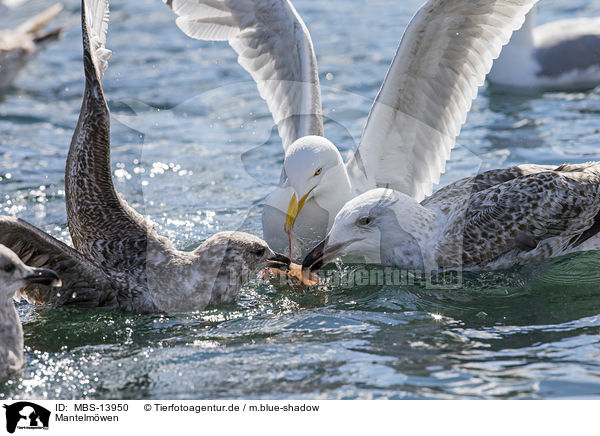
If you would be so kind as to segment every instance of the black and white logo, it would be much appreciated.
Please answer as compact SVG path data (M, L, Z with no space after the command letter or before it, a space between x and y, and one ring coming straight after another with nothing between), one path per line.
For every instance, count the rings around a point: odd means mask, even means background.
M14 433L16 429L26 429L30 430L41 429L48 429L51 412L45 408L34 403L23 401L8 405L4 405L6 417L6 428L9 433Z

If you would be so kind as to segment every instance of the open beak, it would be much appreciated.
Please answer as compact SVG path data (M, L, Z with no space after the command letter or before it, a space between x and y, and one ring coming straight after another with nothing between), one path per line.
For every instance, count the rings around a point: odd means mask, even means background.
M40 268L32 268L32 273L24 278L24 281L28 284L41 284L47 286L51 286L60 287L62 284L60 279L58 275L53 271L48 269Z
M285 271L289 270L290 265L292 261L289 257L278 253L277 253L267 259L267 267L275 268L280 270Z
M290 201L286 217L285 228L285 233L290 234L292 230L298 215L302 209L305 203L309 196L312 192L317 186L315 185L310 191L301 198L299 202L297 201L297 197L295 193L293 195Z
M321 268L331 260L332 260L339 255L340 251L357 240L355 239L345 242L333 245L329 245L329 237L326 237L323 241L316 246L311 252L307 254L302 264L302 272L304 276L309 276L311 272L315 271Z
M328 237L327 237L322 241L307 254L303 261L302 266L302 275L309 276L311 272L320 269L325 263L325 248L328 242Z

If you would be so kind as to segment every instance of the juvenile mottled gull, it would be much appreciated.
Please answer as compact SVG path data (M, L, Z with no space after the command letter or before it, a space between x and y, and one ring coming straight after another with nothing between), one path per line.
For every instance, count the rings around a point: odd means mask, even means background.
M429 272L441 269L492 270L539 261L571 252L600 249L600 161L586 164L554 166L525 165L485 172L474 177L459 180L439 190L432 196L420 203L400 192L380 188L368 192L347 203L336 217L330 233L303 261L304 272L316 270L329 261L341 256L371 263Z
M56 40L59 36L62 30L61 28L45 31L44 28L62 9L62 4L56 4L45 11L31 18L16 28L0 30L0 90L11 85L18 73L36 53L44 47L50 42Z
M222 232L211 237L192 252L179 252L169 240L158 235L150 225L118 195L113 184L110 162L110 116L101 85L101 79L110 53L105 47L105 36L108 24L108 4L106 0L83 0L82 5L82 20L85 76L86 82L80 117L71 143L66 166L66 199L68 226L75 249L69 247L34 227L18 219L6 217L0 218L0 240L33 265L51 267L61 274L65 289L59 293L41 287L24 289L23 294L32 301L62 305L119 308L136 312L186 311L235 300L242 285L263 267L289 264L289 259L276 254L260 238L241 232Z
M289 0L164 0L179 16L176 24L190 37L208 40L227 40L239 56L238 61L253 77L277 124L285 151L283 185L267 198L263 214L264 239L277 251L289 250L296 258L324 237L341 207L355 196L377 187L388 187L398 190L419 201L432 192L433 184L438 182L478 88L513 31L519 28L536 0L429 0L415 15L408 26L369 116L360 146L349 162L345 164L338 149L324 137L319 79L315 54L308 30Z
M15 293L25 286L37 284L48 286L59 284L59 278L53 271L39 268L32 268L24 264L17 255L6 247L0 244L0 380L5 379L9 373L21 368L25 362L23 352L23 330L13 300Z
M487 78L492 84L504 88L523 88L545 90L580 90L592 88L600 84L600 17L588 18L579 18L559 20L535 27L536 10L532 9L521 29L513 35L510 42L504 47Z

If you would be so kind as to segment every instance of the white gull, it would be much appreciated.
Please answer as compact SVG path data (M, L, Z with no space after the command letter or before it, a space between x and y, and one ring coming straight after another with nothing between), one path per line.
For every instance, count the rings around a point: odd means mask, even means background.
M164 0L178 16L177 25L188 35L196 39L228 41L238 55L238 61L253 77L277 124L285 152L282 185L266 199L263 214L263 236L276 251L289 250L292 257L300 257L326 235L337 213L347 201L373 188L387 187L400 191L418 202L431 193L433 185L437 183L474 99L502 46L508 42L513 31L519 28L536 0L430 0L423 5L409 23L380 91L371 110L361 142L353 157L346 164L335 145L324 137L319 78L314 48L307 28L289 0Z
M552 90L553 91L575 91L593 88L600 84L600 17L583 17L554 21L535 27L536 10L532 9L521 29L513 35L510 42L504 47L500 56L494 63L488 79L493 86L506 90L514 90L520 92Z

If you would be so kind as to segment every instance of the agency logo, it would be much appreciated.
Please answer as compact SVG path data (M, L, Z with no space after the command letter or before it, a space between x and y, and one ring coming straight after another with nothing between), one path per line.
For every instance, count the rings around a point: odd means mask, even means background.
M24 402L18 402L11 405L4 405L6 417L6 428L9 433L14 433L17 428L30 430L41 429L48 429L51 412L45 408L34 403L22 401Z

